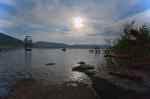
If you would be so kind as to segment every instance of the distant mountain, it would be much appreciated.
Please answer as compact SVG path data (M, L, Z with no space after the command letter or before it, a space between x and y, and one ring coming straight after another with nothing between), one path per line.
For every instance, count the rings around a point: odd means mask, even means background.
M10 36L6 35L2 33L0 33L0 46L7 46L5 45L10 46L18 46L23 45L23 41L20 40Z
M47 48L61 48L68 47L68 45L67 44L59 43L48 42L38 41L39 42L35 42L34 45L33 43L34 47Z
M39 42L35 42L34 45L33 43L34 47L43 48L95 48L96 47L104 49L108 48L111 46L105 45L98 45L90 44L92 45L80 44L70 45L62 43L46 42L42 41L37 41Z
M77 44L75 45L70 45L70 47L75 48L96 48L96 47L101 49L105 49L111 47L107 45L101 45L89 44L91 45L83 44Z

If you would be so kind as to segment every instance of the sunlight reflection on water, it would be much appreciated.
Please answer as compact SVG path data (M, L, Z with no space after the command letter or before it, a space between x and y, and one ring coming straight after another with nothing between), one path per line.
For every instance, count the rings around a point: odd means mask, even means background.
M43 82L47 84L60 83L66 81L70 81L70 80L74 81L78 81L88 83L90 82L90 80L85 74L78 72L72 72L72 67L76 66L78 62L83 61L89 64L96 65L94 66L99 65L101 59L102 60L103 59L103 55L96 55L89 53L88 49L68 49L66 50L68 51L64 52L60 49L33 49L33 50L30 54L30 52L27 53L23 50L25 49L16 49L14 50L10 50L6 51L0 55L0 96L4 96L7 95L8 92L13 84L17 81L24 78L33 78ZM46 64L49 63L56 63L55 65L47 66Z

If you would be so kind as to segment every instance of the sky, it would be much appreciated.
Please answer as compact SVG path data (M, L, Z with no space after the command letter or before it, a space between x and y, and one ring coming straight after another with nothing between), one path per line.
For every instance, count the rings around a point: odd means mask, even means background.
M16 37L23 40L26 35L31 35L34 42L35 41L61 42L69 44L105 44L107 39L111 38L113 40L122 33L123 24L129 23L134 20L136 25L140 25L145 23L150 24L150 0L0 0L0 32L6 34ZM81 19L79 22L75 23L75 19ZM83 25L82 27L79 25Z

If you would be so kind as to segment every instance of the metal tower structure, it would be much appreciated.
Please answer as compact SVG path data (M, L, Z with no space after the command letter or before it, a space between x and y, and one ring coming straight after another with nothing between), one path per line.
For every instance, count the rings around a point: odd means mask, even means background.
M32 51L32 41L31 36L26 36L24 40L25 50L28 51Z

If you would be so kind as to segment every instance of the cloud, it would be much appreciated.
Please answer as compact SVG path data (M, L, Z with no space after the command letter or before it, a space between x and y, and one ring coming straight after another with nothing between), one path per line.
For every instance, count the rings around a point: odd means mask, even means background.
M14 3L13 1L15 0L0 0L0 3L11 5L11 6L15 4Z
M0 30L8 34L11 34L23 39L24 35L32 35L35 41L41 40L61 42L72 43L97 43L96 40L100 40L102 44L103 43L105 38L108 37L114 38L114 36L116 36L121 32L122 24L135 19L137 20L137 24L139 24L143 22L149 22L149 12L148 7L134 13L127 13L130 12L134 12L134 9L140 9L143 2L147 2L147 0L143 1L144 0L125 0L127 1L119 0L37 0L0 0L0 4L2 4L5 9L6 10L0 10ZM73 27L72 19L76 16L80 16L85 20L85 24L84 28L80 29L80 30ZM7 8L11 7L11 9ZM0 8L2 7L1 5ZM124 16L126 17L121 17Z
M136 25L140 25L146 23L148 23L149 25L150 21L150 9L148 10L147 10L143 12L136 14L130 17L128 17L125 19L119 21L118 23L121 23L130 22L134 20L136 23Z
M0 27L2 28L6 27L4 28L8 27L6 28L12 27L17 25L14 23L14 22L6 20L0 20Z
M131 23L129 22L135 21L135 25L137 25L134 27L137 27L143 24L150 24L150 10L146 10L146 11L136 14L130 17L127 17L127 18L116 21L110 22L105 21L103 22L101 24L103 23L103 26L100 25L100 23L101 22L95 23L94 22L95 28L96 29L94 29L96 33L91 33L90 36L105 36L109 37L110 36L114 36L114 35L116 36L122 34L122 29L124 24Z

